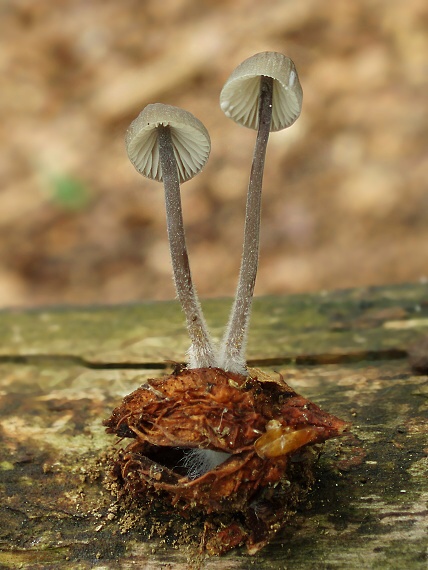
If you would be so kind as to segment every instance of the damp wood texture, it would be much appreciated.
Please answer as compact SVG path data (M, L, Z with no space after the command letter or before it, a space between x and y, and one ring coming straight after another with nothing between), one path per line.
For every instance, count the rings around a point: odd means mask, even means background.
M253 557L238 548L224 556L200 559L197 547L197 527L173 514L163 519L152 513L137 512L118 506L105 486L105 456L112 452L112 436L106 435L102 422L125 395L150 379L171 372L172 363L183 361L188 342L180 309L176 302L139 304L116 307L78 308L2 311L0 330L0 568L104 568L207 568L318 569L337 568L364 569L427 568L428 472L428 285L418 284L294 296L255 299L248 348L249 365L271 373L280 372L294 390L352 424L349 435L326 443L316 473L316 481L309 498L270 545ZM203 304L207 320L217 339L231 307L229 300L211 300Z

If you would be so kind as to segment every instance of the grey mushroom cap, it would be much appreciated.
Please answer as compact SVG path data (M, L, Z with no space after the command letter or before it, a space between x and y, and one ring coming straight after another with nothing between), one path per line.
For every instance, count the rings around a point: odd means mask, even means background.
M125 142L129 159L139 173L147 177L162 182L162 171L159 156L158 126L170 127L173 149L176 160L180 182L185 182L197 174L204 166L208 159L211 147L210 138L208 132L202 123L190 113L182 109L173 106L157 103L148 105L131 124L127 131Z
M261 52L247 59L234 70L226 82L221 92L220 99L220 105L225 114L239 124L252 129L258 129L258 106L261 76L273 77L273 91L271 131L279 131L292 125L300 115L303 95L302 90L294 63L289 57L277 52Z

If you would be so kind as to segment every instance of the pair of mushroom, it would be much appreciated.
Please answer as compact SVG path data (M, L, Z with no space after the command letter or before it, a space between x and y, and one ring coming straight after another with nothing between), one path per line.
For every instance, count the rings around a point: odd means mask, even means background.
M167 377L152 379L126 397L104 422L108 432L132 441L114 460L112 471L119 497L128 495L147 506L162 504L171 512L171 506L187 518L194 512L206 516L200 548L216 555L244 543L252 555L270 541L307 495L315 479L313 468L319 453L318 444L343 433L347 424L296 393L280 376L272 377L246 368L245 347L258 262L262 179L269 133L291 126L301 112L302 92L293 62L279 53L264 52L247 59L232 73L221 92L220 103L225 114L240 124L258 130L248 189L243 251L237 291L227 327L219 349L212 343L192 281L186 246L179 184L191 178L206 164L210 150L210 140L206 128L190 113L167 105L148 105L131 125L126 138L128 154L136 169L144 175L164 183L168 232L175 284L186 317L191 343L188 368L179 366Z
M191 346L188 352L189 368L202 368L217 367L227 371L247 375L245 355L245 348L258 263L262 182L266 149L270 132L282 130L293 124L300 114L302 101L302 91L294 64L290 58L275 52L264 52L255 55L246 60L235 69L223 87L220 97L220 105L225 114L239 124L257 130L256 140L247 197L243 251L237 291L227 327L220 348L216 349L211 339L192 280L186 245L181 205L180 184L192 178L204 167L210 152L210 137L204 125L189 112L164 104L149 104L132 123L127 132L126 141L128 156L139 173L164 183L168 236L176 291L185 315Z

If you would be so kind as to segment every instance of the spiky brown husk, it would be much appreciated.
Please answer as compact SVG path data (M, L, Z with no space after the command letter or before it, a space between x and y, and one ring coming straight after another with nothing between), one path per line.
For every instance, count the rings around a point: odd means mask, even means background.
M204 548L212 553L223 552L243 542L252 554L265 545L284 524L307 494L313 482L313 466L318 456L319 444L342 433L347 424L296 393L286 384L281 376L273 377L229 373L217 368L179 369L167 377L149 380L147 384L125 397L122 403L104 423L109 433L134 439L119 455L114 467L114 473L122 492L148 504L155 500L173 506L186 517L193 512L203 513L207 516ZM183 467L183 454L191 448L209 449L229 453L230 457L215 468L192 480ZM303 435L290 451L278 455L279 433L286 440L297 433ZM259 442L264 441L261 454ZM274 424L276 429L268 430Z

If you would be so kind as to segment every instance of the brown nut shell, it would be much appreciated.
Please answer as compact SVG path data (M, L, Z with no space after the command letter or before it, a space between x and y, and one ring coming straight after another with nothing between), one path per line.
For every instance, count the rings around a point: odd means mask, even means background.
M281 377L245 376L215 368L179 369L169 376L152 380L126 397L104 423L109 433L132 438L132 442L119 456L113 470L123 494L132 496L146 504L156 500L175 507L181 513L203 513L213 525L214 533L207 549L217 553L225 550L225 543L218 540L217 531L224 530L228 517L238 517L240 531L230 539L232 548L238 535L253 553L266 544L292 513L294 508L306 495L313 481L313 465L318 455L317 444L341 434L348 425L294 392ZM194 479L190 478L183 464L183 457L193 448L227 452L226 460ZM286 443L281 450L281 437L286 434Z

